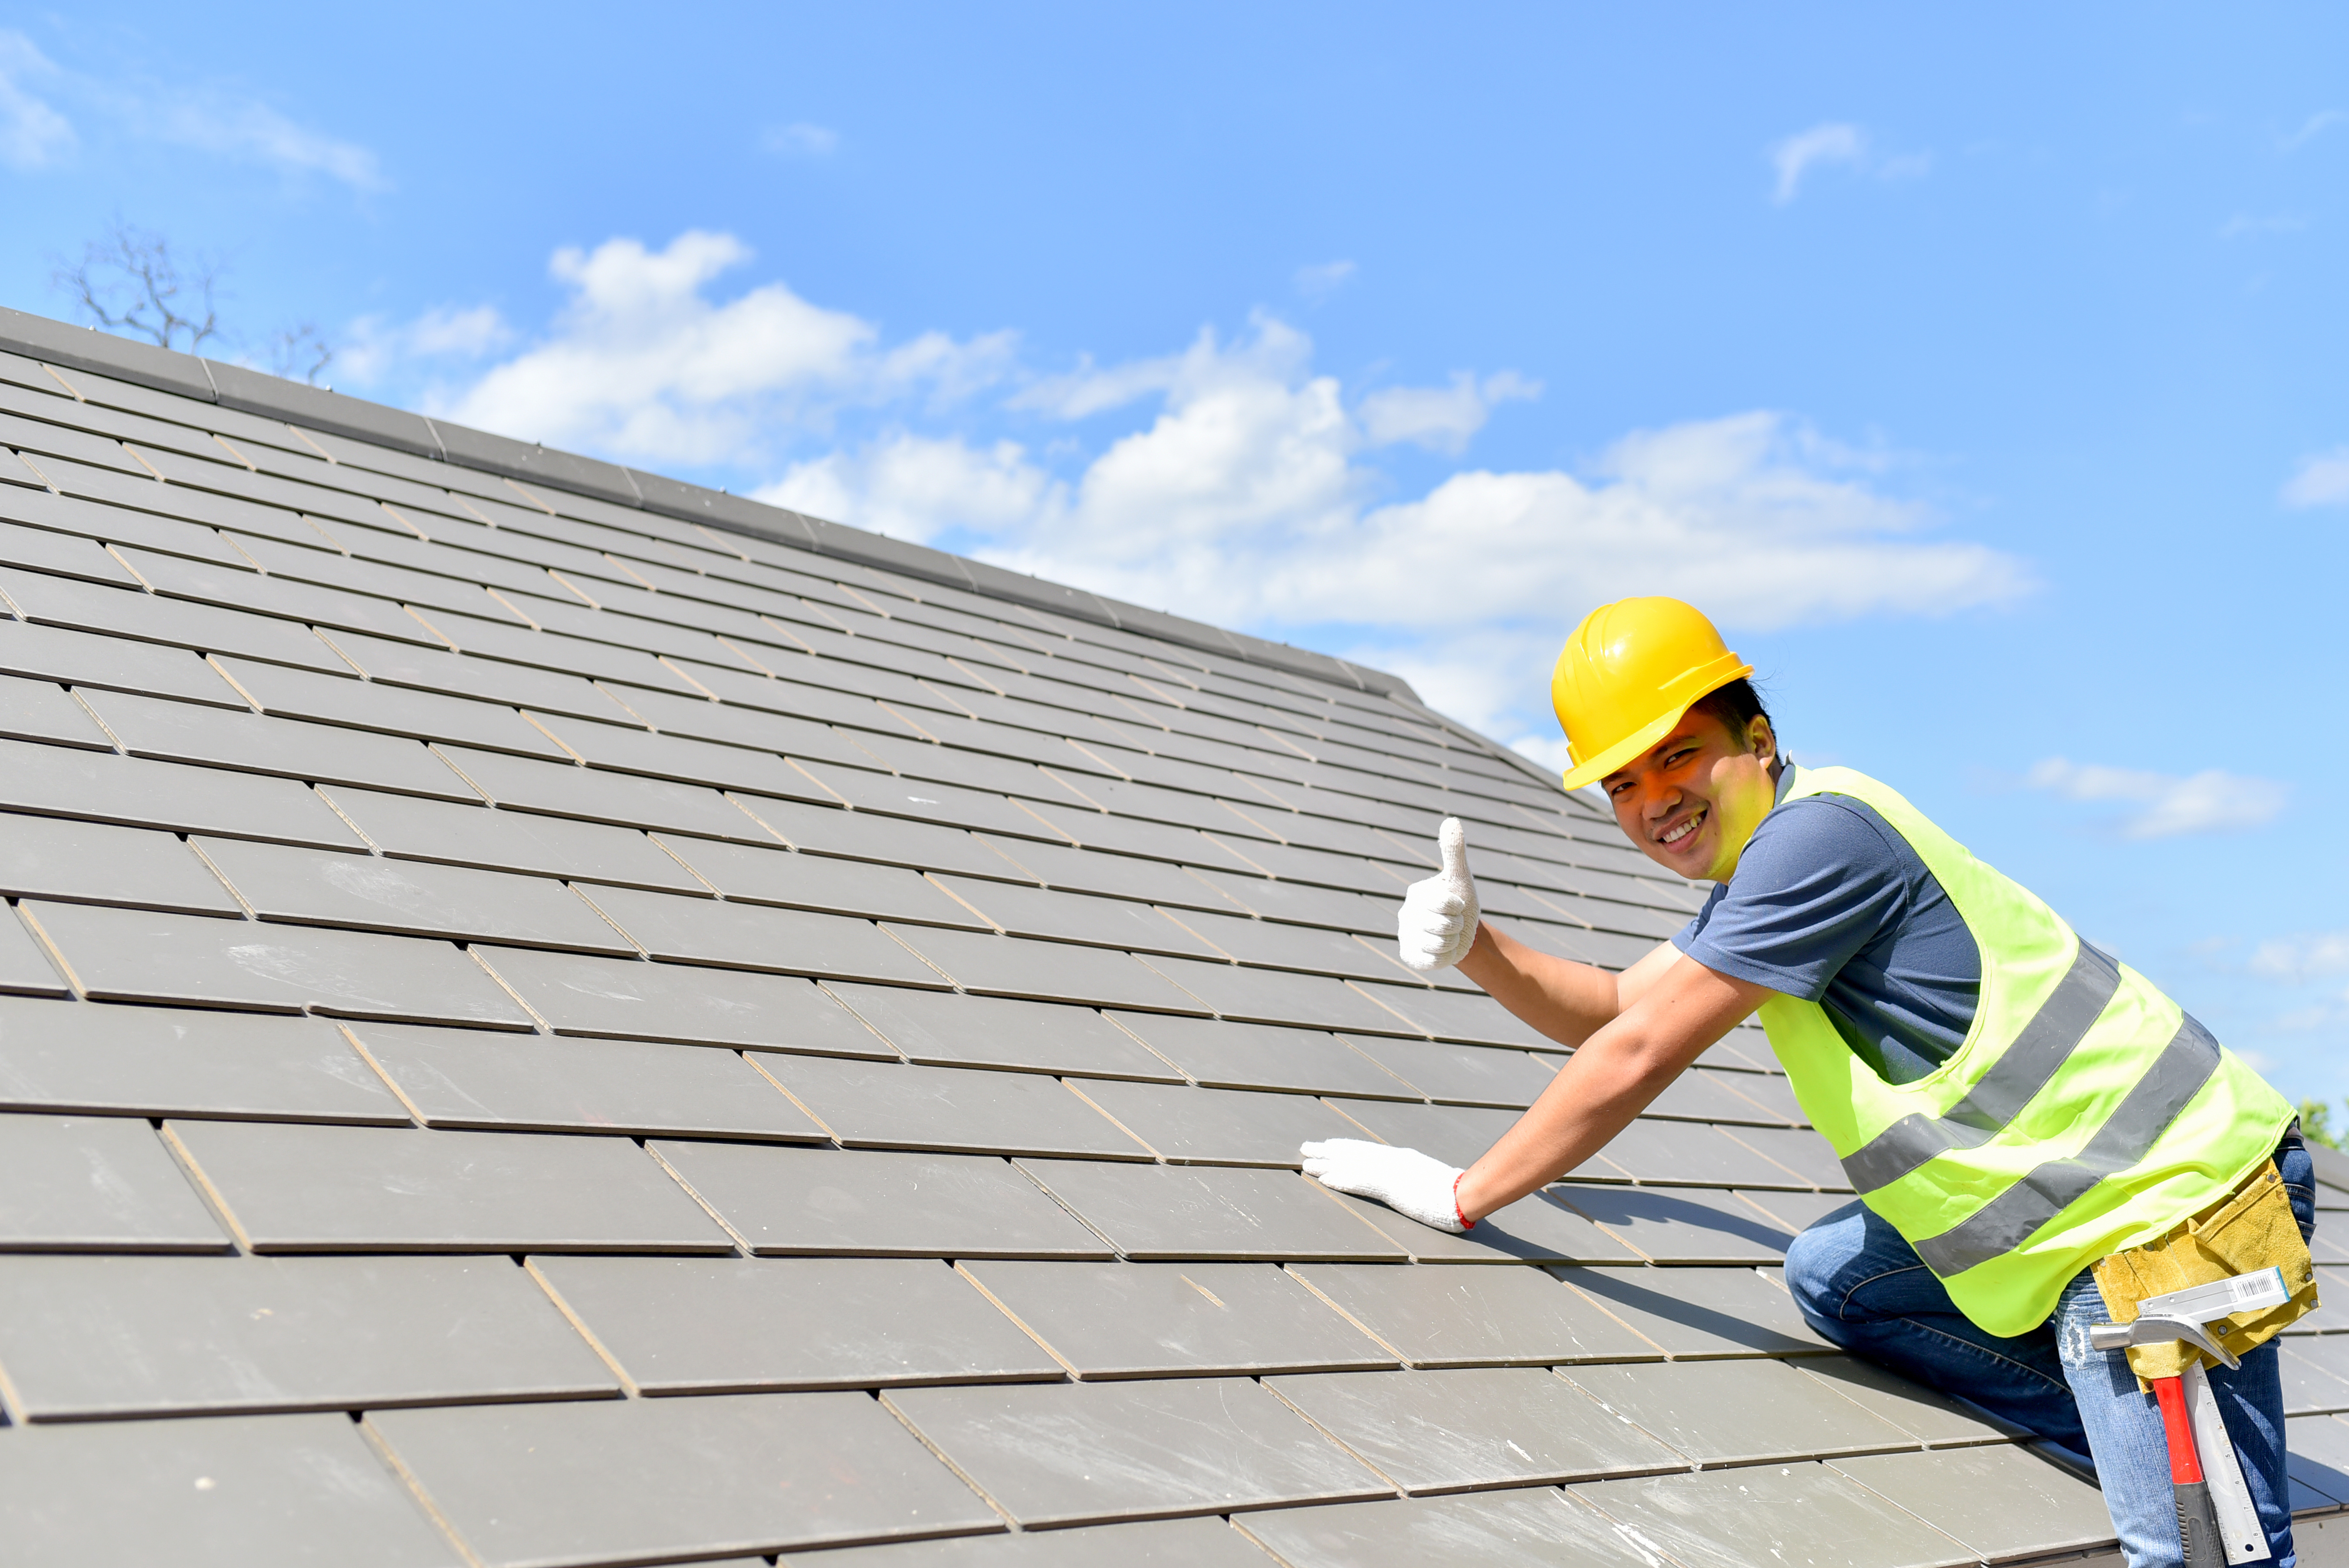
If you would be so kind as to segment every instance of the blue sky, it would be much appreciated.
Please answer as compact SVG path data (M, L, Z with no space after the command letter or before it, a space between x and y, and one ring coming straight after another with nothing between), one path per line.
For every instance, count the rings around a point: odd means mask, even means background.
M2349 928L2337 800L2349 747L2339 680L2349 448L2341 291L2349 215L2349 19L2318 5L1975 7L1935 16L1877 7L1319 6L707 7L648 33L640 9L411 6L399 15L91 5L65 12L0 7L0 304L65 316L49 271L118 216L222 260L246 351L283 324L312 320L337 345L336 388L729 487L1402 670L1441 706L1540 756L1556 753L1544 693L1550 655L1588 605L1627 592L1676 592L1708 607L1761 670L1794 755L1868 768L2166 986L2292 1094L2349 1094Z

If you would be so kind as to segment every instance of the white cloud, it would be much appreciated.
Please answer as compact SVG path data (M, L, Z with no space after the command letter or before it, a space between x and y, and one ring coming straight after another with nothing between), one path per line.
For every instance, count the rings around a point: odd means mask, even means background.
M1357 269L1356 264L1348 258L1299 267L1293 277L1294 286L1309 302L1318 304L1326 299L1350 280Z
M2287 152L2295 151L2335 124L2349 120L2349 113L2329 109L2313 114L2295 130L2279 140L2279 150Z
M1030 518L1065 504L1061 487L1029 461L1021 445L1006 440L982 451L953 439L932 439L899 432L857 454L836 452L794 465L781 481L752 493L754 499L832 519L854 515L857 524L899 538L925 542L950 526L988 533L1018 528Z
M1361 400L1359 413L1367 440L1372 446L1409 441L1434 451L1458 454L1485 423L1495 405L1506 400L1537 398L1541 384L1507 370L1479 380L1471 371L1455 372L1449 388L1392 388L1372 392Z
M1769 158L1777 174L1774 200L1782 205L1795 200L1805 174L1815 165L1833 163L1857 163L1867 155L1867 137L1861 128L1848 123L1834 122L1819 124L1779 141L1769 150Z
M2302 508L2349 504L2349 447L2341 447L2306 457L2282 489L2280 498L2286 506Z
M1842 450L1785 415L1764 410L1631 433L1580 469L1454 471L1423 493L1398 497L1378 453L1398 441L1457 452L1502 400L1538 390L1518 375L1459 373L1446 387L1381 389L1356 398L1314 367L1312 341L1281 320L1260 315L1236 338L1206 329L1178 353L1021 379L1009 334L963 340L935 333L891 346L870 321L811 303L773 281L719 300L710 285L750 253L730 235L692 232L657 252L631 239L558 254L554 267L572 296L549 330L431 408L472 425L621 459L751 475L760 498L905 539L940 541L999 565L1225 625L1290 637L1402 673L1435 705L1546 760L1552 748L1544 680L1567 627L1588 605L1634 593L1671 593L1701 604L1733 633L1889 614L1935 616L2011 602L2035 587L2026 563L1982 545L1941 535L1930 511L1885 489L1890 462ZM1081 423L1114 413L1118 422L1093 435ZM1053 427L1041 441L1020 434L1040 419Z
M134 110L134 119L159 139L207 151L251 160L295 174L321 173L364 192L386 188L375 154L366 148L302 126L261 101L209 93L177 95Z
M26 78L57 76L57 67L22 33L0 30L0 162L27 172L51 163L76 143L74 129L61 113L26 86Z
M2349 930L2270 940L2261 943L2248 962L2251 971L2265 977L2297 983L2329 975L2349 972Z
M1005 374L1015 347L1009 333L960 341L931 332L884 353L876 327L853 315L812 305L780 282L765 284L720 305L704 296L705 285L750 258L750 250L733 235L692 230L656 253L635 239L610 239L591 252L568 247L554 253L550 270L572 293L551 334L432 410L460 421L522 439L604 452L628 461L688 464L756 460L776 434L826 429L836 408L912 395L956 399Z
M1807 174L1815 168L1835 165L1847 165L1885 182L1921 178L1931 171L1932 161L1930 152L1876 153L1868 134L1862 127L1844 122L1826 122L1784 139L1765 151L1775 175L1773 200L1781 206L1795 201Z
M2025 780L2030 786L2051 791L2071 800L2088 803L2127 802L2141 807L2120 825L2124 836L2137 840L2256 828L2273 819L2286 805L2290 786L2279 782L2209 770L2185 776L2070 762L2055 756L2033 764Z
M372 385L417 361L476 360L511 343L517 334L494 306L481 305L470 307L433 306L408 323L393 324L378 316L360 317L347 327L335 353L342 378L353 385Z
M761 137L761 149L770 153L786 157L823 158L836 151L840 139L838 133L830 128L804 122L768 128Z

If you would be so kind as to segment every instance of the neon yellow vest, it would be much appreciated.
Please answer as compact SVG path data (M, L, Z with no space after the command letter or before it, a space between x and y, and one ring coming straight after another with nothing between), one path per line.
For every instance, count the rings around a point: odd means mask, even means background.
M1847 768L1801 769L1784 799L1831 793L1865 802L1906 840L1946 891L1979 946L1982 971L1976 1017L1958 1053L1928 1077L1905 1085L1886 1084L1847 1046L1821 1004L1775 993L1758 1012L1807 1118L1828 1139L1861 1199L1912 1244L1969 1319L1993 1334L2020 1335L2046 1320L2065 1283L2101 1257L2144 1243L2225 1197L2268 1157L2296 1113L2289 1103L2143 977L2084 942L2038 898L1971 855L1888 786Z

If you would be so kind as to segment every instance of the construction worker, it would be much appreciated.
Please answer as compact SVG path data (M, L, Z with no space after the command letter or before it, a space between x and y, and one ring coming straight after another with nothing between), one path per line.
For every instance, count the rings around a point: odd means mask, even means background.
M1985 1407L2095 1469L2130 1568L2182 1561L2161 1417L2137 1377L2140 1353L2091 1349L2087 1327L2161 1290L2266 1265L2286 1266L2296 1297L2265 1319L2220 1324L2242 1366L2209 1374L2279 1568L2292 1563L2278 1350L2263 1339L2314 1302L2305 1245L2313 1220L2313 1172L2291 1105L2144 978L2084 941L2032 894L1972 857L1888 786L1845 768L1800 769L1785 757L1744 664L1697 609L1671 598L1633 598L1600 607L1582 620L1557 664L1552 695L1574 759L1564 786L1599 784L1630 840L1674 875L1717 884L1686 928L1619 975L1535 950L1482 922L1459 822L1443 825L1443 873L1409 888L1397 922L1404 959L1423 971L1454 965L1521 1020L1576 1050L1532 1108L1464 1171L1413 1150L1349 1139L1304 1146L1307 1173L1442 1230L1459 1231L1584 1165L1706 1049L1756 1010L1807 1117L1835 1148L1859 1199L1820 1219L1789 1246L1784 1279L1811 1327L1836 1345Z

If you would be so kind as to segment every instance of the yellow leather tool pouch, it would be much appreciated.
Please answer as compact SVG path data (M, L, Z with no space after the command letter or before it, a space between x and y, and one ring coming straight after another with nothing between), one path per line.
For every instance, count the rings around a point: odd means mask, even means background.
M2209 1334L2240 1358L2317 1305L2317 1289L2309 1251L2300 1233L2276 1166L2271 1159L2224 1200L2183 1222L2149 1244L2110 1255L2095 1266L2095 1276L2112 1322L2129 1323L2137 1316L2141 1301L2271 1266L2280 1268L2292 1296L2282 1305L2232 1315L2206 1325ZM2192 1362L2209 1360L2203 1353L2175 1341L2127 1348L2128 1364L2140 1380L2179 1376Z

